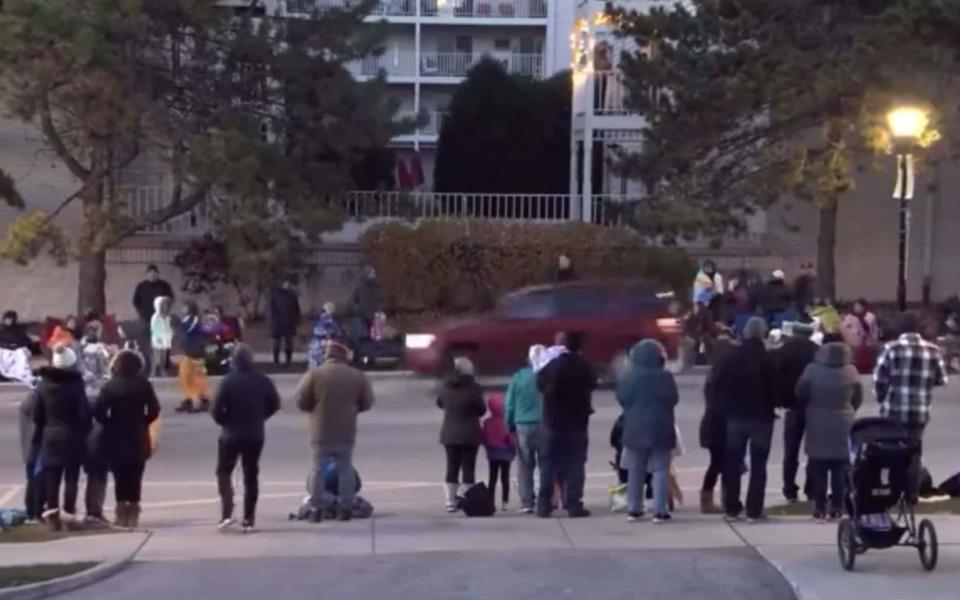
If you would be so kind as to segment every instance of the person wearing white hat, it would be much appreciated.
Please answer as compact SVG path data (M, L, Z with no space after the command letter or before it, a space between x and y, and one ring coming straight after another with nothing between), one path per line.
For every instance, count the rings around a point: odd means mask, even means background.
M62 528L60 505L60 492L61 482L65 484L63 503L64 518L75 519L78 491L79 474L86 450L86 437L91 427L91 412L86 395L83 378L77 367L77 355L68 346L58 345L54 349L50 367L41 368L39 372L40 380L37 387L38 400L34 414L34 421L41 439L40 456L43 472L46 510L43 515L53 531Z

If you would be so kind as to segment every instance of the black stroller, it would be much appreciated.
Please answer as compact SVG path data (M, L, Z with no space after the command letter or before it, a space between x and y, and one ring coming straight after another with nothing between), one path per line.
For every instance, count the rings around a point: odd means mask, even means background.
M848 516L840 521L838 531L838 551L841 564L846 571L853 571L857 555L865 553L869 549L882 549L898 546L917 548L923 569L932 571L938 562L938 545L936 532L932 522L924 519L917 523L911 496L916 496L919 469L920 444L908 437L903 427L897 423L883 418L865 418L856 421L851 430L851 444L852 466L846 504ZM896 507L896 517L892 518L889 511Z

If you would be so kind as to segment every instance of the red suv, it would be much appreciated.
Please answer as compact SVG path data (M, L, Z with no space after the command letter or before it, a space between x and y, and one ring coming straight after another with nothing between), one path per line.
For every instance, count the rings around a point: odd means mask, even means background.
M536 344L550 345L558 331L578 331L584 334L584 355L603 373L615 360L642 338L655 338L663 343L671 357L676 355L680 331L673 294L661 286L642 281L576 282L527 288L503 296L492 313L469 318L443 321L418 333L406 335L406 366L419 374L442 375L450 370L453 357L462 355L471 357L479 374L489 375L510 373L526 364L529 346Z

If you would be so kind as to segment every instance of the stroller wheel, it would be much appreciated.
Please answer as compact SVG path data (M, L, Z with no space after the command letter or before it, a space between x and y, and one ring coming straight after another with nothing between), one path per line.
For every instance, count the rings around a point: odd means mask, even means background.
M924 519L919 523L918 532L917 547L921 563L923 567L926 571L932 571L936 568L938 560L938 541L936 531L932 522L928 519Z
M841 565L845 570L850 571L854 569L856 557L858 550L856 527L855 523L849 518L845 518L839 521L837 542L838 546L838 553Z

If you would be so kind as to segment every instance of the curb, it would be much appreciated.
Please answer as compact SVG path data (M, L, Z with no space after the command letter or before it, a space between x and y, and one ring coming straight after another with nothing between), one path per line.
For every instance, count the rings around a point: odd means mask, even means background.
M147 531L144 538L129 555L112 561L102 563L90 569L68 576L28 585L16 587L0 591L0 600L33 600L49 597L92 585L105 580L119 573L128 567L154 534Z
M759 556L776 570L788 585L792 589L797 600L821 600L818 596L804 590L797 580L790 576L782 567L779 562L772 559L758 546L750 546L757 552Z

